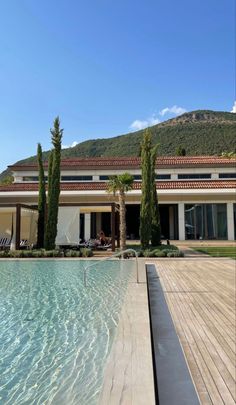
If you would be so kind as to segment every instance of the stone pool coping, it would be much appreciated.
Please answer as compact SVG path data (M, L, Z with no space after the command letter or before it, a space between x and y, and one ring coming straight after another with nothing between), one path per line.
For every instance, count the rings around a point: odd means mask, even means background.
M134 277L131 282L129 282L125 299L121 312L117 332L106 364L102 389L99 402L100 405L124 404L135 405L155 405L155 399L152 356L148 302L145 266L144 261L139 261L139 274L140 282L138 285Z

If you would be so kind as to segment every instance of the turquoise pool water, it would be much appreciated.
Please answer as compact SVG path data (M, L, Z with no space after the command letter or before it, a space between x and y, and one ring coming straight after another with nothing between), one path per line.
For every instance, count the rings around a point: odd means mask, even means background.
M124 266L120 261L108 261L100 263L88 271L88 285L86 289L83 284L83 268L86 264L85 261L44 260L40 261L0 261L0 403L5 405L26 404L92 405L97 403L101 387L105 362L115 333L121 306L124 296L128 280L133 268L133 261L127 259Z

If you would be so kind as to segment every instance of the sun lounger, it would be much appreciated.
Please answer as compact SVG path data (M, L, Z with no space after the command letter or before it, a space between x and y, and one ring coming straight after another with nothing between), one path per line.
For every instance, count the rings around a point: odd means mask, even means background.
M27 239L22 239L20 242L20 249L30 249L32 246Z
M96 249L101 250L106 250L112 248L112 244L108 243L110 244L98 245L97 244Z
M0 239L0 249L2 250L10 248L11 240L9 238L5 237L1 238Z

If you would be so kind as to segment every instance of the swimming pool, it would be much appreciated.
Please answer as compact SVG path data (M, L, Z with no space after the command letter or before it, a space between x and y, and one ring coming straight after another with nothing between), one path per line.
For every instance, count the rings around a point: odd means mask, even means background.
M90 405L97 404L102 383L104 366L115 332L121 307L129 278L132 272L134 265L133 261L108 260L90 268L88 272L88 284L87 289L83 283L83 268L89 263L81 260L55 260L27 261L0 261L0 402L5 405L22 404L69 404Z

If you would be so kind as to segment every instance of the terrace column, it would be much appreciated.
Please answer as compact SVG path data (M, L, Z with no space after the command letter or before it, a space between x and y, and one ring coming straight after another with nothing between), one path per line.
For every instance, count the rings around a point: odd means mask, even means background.
M227 224L228 236L228 240L234 240L234 216L233 207L233 203L227 203Z
M178 203L178 217L179 225L179 240L185 240L185 216L184 207L184 203Z
M96 215L96 236L99 235L99 234L102 229L102 219L101 212L97 212Z
M112 251L115 251L115 205L116 204L112 203L111 208L111 230L112 246Z
M16 250L19 250L20 248L20 243L21 235L20 237L21 231L21 206L22 205L18 204L16 206L16 231L15 242L15 246Z
M85 240L87 240L91 238L91 213L85 213L84 218L84 236Z

